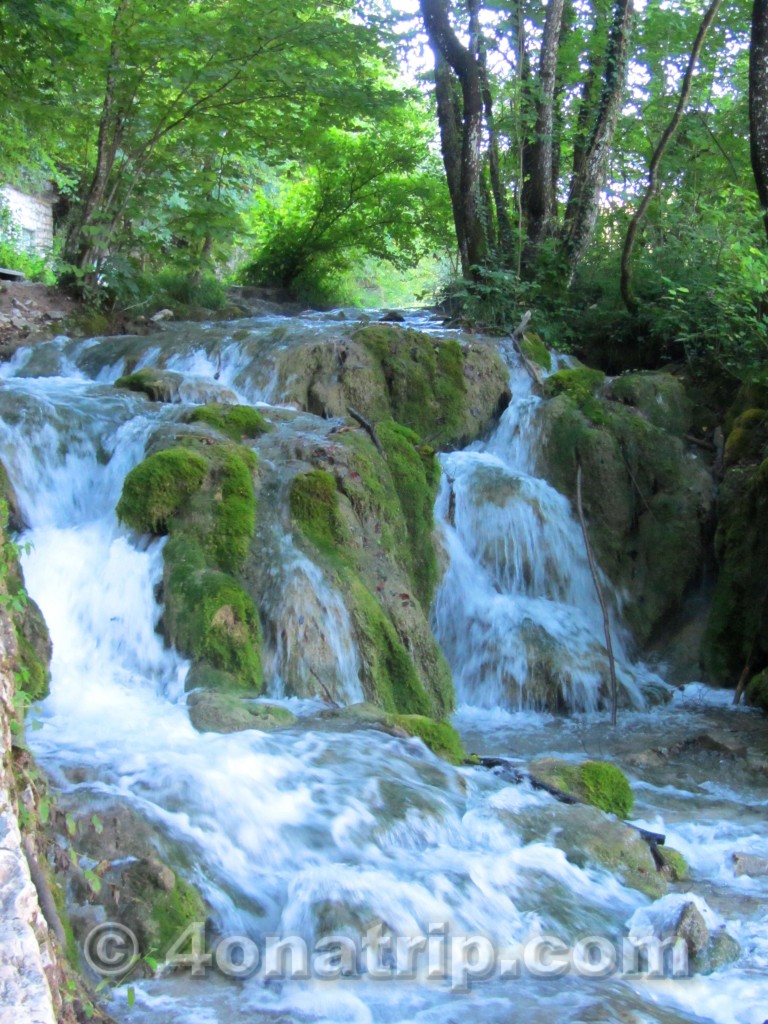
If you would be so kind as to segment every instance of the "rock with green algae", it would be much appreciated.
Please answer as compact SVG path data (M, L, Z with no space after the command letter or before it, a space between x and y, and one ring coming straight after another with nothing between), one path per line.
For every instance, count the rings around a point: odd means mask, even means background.
M444 340L394 324L376 324L359 328L349 335L334 340L287 348L276 369L282 398L324 418L346 416L350 405L375 425L390 418L412 429L436 448L461 446L486 433L509 401L508 371L495 346L477 340L462 346L454 340Z
M748 704L761 709L764 713L768 714L768 669L752 677L747 687L745 696Z
M663 863L663 870L673 882L682 882L690 879L690 868L682 853L669 846L665 845L657 848L657 852Z
M550 351L538 334L530 332L526 332L523 336L520 342L520 350L528 361L533 363L545 370L550 371L552 367L552 357Z
M735 420L726 442L724 456L725 465L730 466L740 463L760 462L768 456L768 410L762 409L748 409L739 415Z
M432 538L432 508L437 480L437 470L432 450L424 447L410 430L387 422L380 425L380 439L386 455L378 453L368 437L360 432L346 433L328 455L328 469L317 468L296 477L291 487L290 505L296 527L335 581L349 611L361 665L361 681L366 698L390 712L410 713L442 718L453 709L454 696L450 672L430 630L425 613L438 574ZM306 682L298 681L300 695L311 695ZM426 544L417 563L417 544ZM314 447L311 457L318 460L320 453Z
M216 669L234 674L242 686L258 693L262 687L261 628L255 603L237 576L247 557L255 527L256 507L253 478L257 463L254 452L229 441L191 435L174 446L153 452L126 477L117 512L121 519L142 532L172 533L164 549L164 603L163 628L167 639L183 654Z
M208 913L204 901L196 889L166 865L151 857L128 862L117 862L105 874L98 899L105 908L110 919L119 922L131 930L138 941L139 956L151 956L162 964L173 945L193 922L206 923Z
M707 540L714 489L707 466L686 450L680 438L653 424L639 409L599 393L599 378L576 370L560 372L575 374L541 410L542 441L538 469L554 487L575 501L577 466L582 466L584 506L592 543L601 566L615 586L627 596L625 615L638 640L644 643L681 603L688 588L698 578ZM577 396L567 393L576 387Z
M191 723L200 732L230 733L254 729L260 731L272 731L289 727L296 723L296 717L287 709L277 705L260 703L244 699L231 693L215 692L192 692L187 701Z
M727 470L718 495L718 524L715 539L715 552L718 566L717 577L702 649L704 666L713 682L734 685L748 662L758 667L768 662L768 534L764 525L768 520L768 458L759 465L736 465Z
M683 437L690 427L692 414L692 405L681 382L671 374L660 372L625 373L610 382L606 392L608 398L628 405L638 410L649 423L675 436Z
M208 471L208 462L201 454L187 447L177 447L166 449L150 456L129 472L124 482L122 493L116 509L119 520L140 533L165 534L171 520L182 508L194 492L200 489Z
M616 766L609 762L595 761L590 760L576 764L552 758L543 758L530 763L530 771L533 776L585 803L589 804L623 819L630 815L634 800L631 788L625 774Z
M113 385L118 389L132 391L146 395L152 402L172 403L181 401L181 388L185 379L183 375L173 371L150 368L145 368L118 378Z

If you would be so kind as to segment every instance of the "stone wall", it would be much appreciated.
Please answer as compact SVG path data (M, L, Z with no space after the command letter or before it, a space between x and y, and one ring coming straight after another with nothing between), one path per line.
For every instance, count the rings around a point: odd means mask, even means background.
M42 254L50 250L53 243L53 226L52 203L50 199L26 194L8 185L0 187L0 196L9 210L16 224L22 233L22 240L27 248Z
M13 627L6 612L0 608L0 1024L56 1024L57 1016L49 980L58 975L54 941L40 908L37 891L32 881L16 811L14 796L10 723L15 692L13 668L16 656L16 640Z

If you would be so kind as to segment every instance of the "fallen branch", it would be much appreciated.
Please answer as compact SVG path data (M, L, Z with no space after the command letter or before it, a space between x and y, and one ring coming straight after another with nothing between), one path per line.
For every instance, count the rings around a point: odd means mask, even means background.
M685 439L689 442L709 452L715 452L715 444L705 439L698 438L690 434L686 434Z
M584 515L582 497L582 469L580 461L577 467L577 492L576 496L577 508L592 578L601 608L603 619L606 647L608 655L611 689L611 724L615 726L617 721L618 686L608 610L603 593L588 534L586 522Z
M733 703L735 705L739 705L741 699L750 677L752 664L750 659L745 665L740 677L734 694Z
M348 407L348 413L368 434L377 450L382 456L387 457L376 433L374 426L352 407Z

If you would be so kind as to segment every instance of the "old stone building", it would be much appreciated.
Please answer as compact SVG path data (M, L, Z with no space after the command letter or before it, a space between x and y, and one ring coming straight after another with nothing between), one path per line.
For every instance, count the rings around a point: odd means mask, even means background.
M20 233L23 244L29 250L44 254L51 249L53 242L53 193L44 193L33 195L25 193L9 185L5 185L0 188L0 200L8 209Z

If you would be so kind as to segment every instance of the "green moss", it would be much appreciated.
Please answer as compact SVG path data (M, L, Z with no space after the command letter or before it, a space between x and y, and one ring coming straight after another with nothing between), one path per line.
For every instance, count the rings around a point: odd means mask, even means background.
M446 722L438 722L428 717L416 714L391 716L391 723L407 732L411 736L418 737L437 755L453 764L462 764L466 758L466 754L460 738L453 726Z
M197 730L203 732L229 733L256 729L262 731L271 731L292 726L297 720L289 710L277 705L265 704L243 699L230 693L212 692L191 694L188 700L190 719Z
M562 394L568 395L580 406L586 401L594 396L605 380L605 375L600 371L584 367L559 370L548 378L545 385L548 396L553 397Z
M588 802L609 813L613 813L622 818L628 817L631 812L634 800L631 788L625 774L616 766L608 762L588 761L580 766L581 783L586 790Z
M365 665L369 674L369 687L375 695L377 700L386 711L429 716L433 712L432 703L421 682L415 666L392 623L386 613L357 576L348 572L343 579L351 605L351 611Z
M262 684L261 647L262 636L258 614L251 598L236 580L222 572L207 567L205 553L196 541L182 534L171 536L165 548L165 627L168 638L181 653L191 658L208 662L213 667L231 673L256 692L260 692Z
M363 344L379 365L386 383L392 419L412 429L435 445L460 441L467 433L466 385L464 377L464 356L459 342L439 340L417 331L403 329L393 325L366 326L355 334L355 340Z
M520 348L525 358L546 370L550 371L552 367L552 360L551 353L537 333L525 333L520 343Z
M256 458L248 450L235 450L226 453L223 464L215 476L218 487L214 493L214 518L213 527L207 539L213 554L214 562L225 571L233 573L242 567L249 550L256 523L256 504L251 473Z
M662 846L658 851L670 876L673 881L687 881L690 877L690 869L684 857L680 852L669 846Z
M239 691L243 689L243 683L239 678L228 672L213 667L205 662L197 662L190 668L185 681L185 688L187 692L197 689L201 689L224 692L233 691Z
M706 671L715 682L726 685L734 685L747 661L768 662L768 601L766 597L765 567L768 563L768 534L764 525L768 519L768 459L760 467L736 465L727 471L720 490L718 526L715 541L715 551L718 563L718 573L703 645L703 658Z
M672 375L664 373L629 373L621 376L612 381L608 390L609 397L635 407L649 423L676 436L684 436L691 422L692 406L686 395L683 385Z
M577 765L551 758L532 763L532 774L582 801L621 818L628 818L633 806L633 795L627 778L618 767L608 762L589 760Z
M117 517L127 525L143 533L163 534L167 532L170 521L194 493L200 489L207 473L208 463L201 455L187 448L177 447L167 449L150 456L132 470L125 479L122 494L117 506Z
M161 402L171 402L178 397L179 387L183 379L182 375L168 371L159 371L155 369L146 368L124 376L115 381L114 387L144 394L152 401Z
M379 425L378 434L386 453L387 465L392 477L407 530L406 563L416 594L424 609L428 611L439 575L438 562L432 535L434 529L433 510L439 478L439 466L431 448L422 446L417 435L407 428L392 422Z
M225 434L233 440L238 441L244 438L255 438L269 430L270 426L260 412L249 406L211 403L207 405L195 408L187 417L187 422L194 423L204 423Z
M759 708L768 715L768 670L766 670L753 677L747 687L746 694L747 703Z
M49 666L40 658L32 645L19 630L17 630L18 652L18 665L20 676L20 688L31 701L41 700L48 696L49 692L50 675Z
M737 417L727 439L725 449L725 463L729 466L740 462L759 461L763 459L768 449L768 411L760 409L749 409Z
M159 863L141 860L130 865L122 877L118 909L121 919L137 934L141 955L151 955L162 961L175 942L193 922L205 922L208 916L203 900L195 888L178 875Z
M323 470L312 470L296 477L291 484L290 495L290 507L293 518L308 538L324 552L332 552L346 540L346 529L338 507L338 495L335 478L331 473Z

